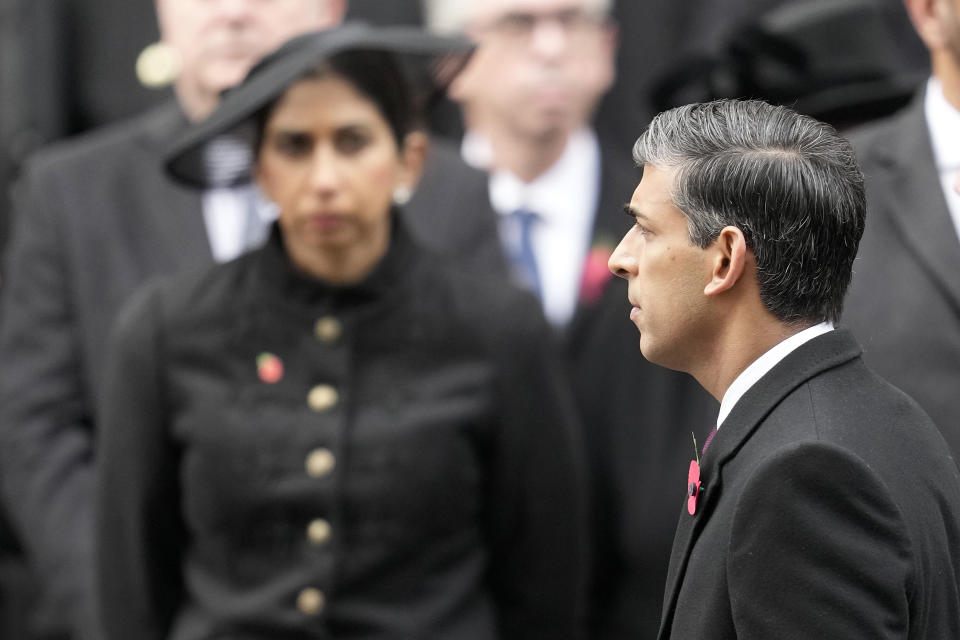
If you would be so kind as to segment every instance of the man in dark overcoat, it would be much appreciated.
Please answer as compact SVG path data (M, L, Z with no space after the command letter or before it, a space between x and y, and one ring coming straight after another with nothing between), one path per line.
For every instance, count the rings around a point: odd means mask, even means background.
M691 453L686 486L671 557L659 638L683 640L698 638L865 638L936 639L960 637L960 475L941 434L915 401L867 368L853 334L836 326L865 220L864 182L851 146L829 126L785 108L756 101L721 101L685 106L660 114L636 143L633 156L645 169L627 210L635 222L610 259L611 270L628 281L631 319L639 332L641 353L652 362L690 374L721 403L714 431L698 434L704 450Z

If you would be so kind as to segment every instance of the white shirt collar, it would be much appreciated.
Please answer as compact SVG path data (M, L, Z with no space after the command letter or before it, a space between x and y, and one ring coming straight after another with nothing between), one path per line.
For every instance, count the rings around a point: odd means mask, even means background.
M955 229L960 239L960 195L957 191L956 187L960 170L960 142L960 113L944 96L942 84L937 78L931 77L927 83L924 103L925 117L930 136L930 140L942 192Z
M475 168L485 171L489 170L493 163L493 148L488 138L474 131L467 131L463 137L461 143L461 155L466 163Z
M556 221L560 223L571 218L583 218L583 212L589 212L587 218L591 221L597 203L599 187L600 155L599 144L594 133L585 127L571 134L563 153L549 169L528 184L506 169L498 169L492 172L490 178L490 199L495 210L502 215L507 215L522 207L535 211L548 223Z
M564 326L576 311L584 264L592 239L592 232L600 195L601 156L599 143L593 130L584 127L571 135L561 156L550 168L530 183L526 183L507 170L494 170L489 177L490 202L499 215L502 239L508 247L516 241L517 225L510 224L507 216L518 209L525 208L538 213L539 219L532 232L532 244L541 279L542 302L545 315L554 326ZM493 153L489 142L477 133L465 135L461 150L468 162L482 161L484 154Z
M937 167L941 170L960 171L960 117L960 113L944 96L942 84L937 78L931 76L927 82L924 105L926 119L931 138L931 143Z
M736 377L723 396L717 421L718 430L735 405L746 392L775 366L788 355L803 344L810 340L834 329L834 325L830 322L825 322L810 327L799 332L780 342L755 360Z

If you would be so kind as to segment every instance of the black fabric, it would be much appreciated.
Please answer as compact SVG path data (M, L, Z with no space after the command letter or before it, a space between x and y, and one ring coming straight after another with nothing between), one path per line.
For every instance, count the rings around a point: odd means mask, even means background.
M721 426L701 462L702 492L695 515L689 515L679 491L676 503L680 516L670 564L660 639L717 638L759 639L788 638L938 639L960 637L960 474L936 427L911 399L871 372L862 362L859 347L849 331L837 330L808 341L785 358L744 394Z
M0 473L4 507L40 580L44 599L36 614L45 627L99 639L93 590L93 459L99 418L94 405L102 388L107 336L118 310L138 286L155 276L199 268L214 263L202 215L201 193L173 181L164 171L162 149L188 123L172 101L138 117L64 143L43 152L29 163L20 189L0 299ZM450 194L437 186L435 195L423 188L411 208L451 207ZM446 174L445 186L459 184L473 175L461 166L436 167L431 161L427 172Z
M581 450L546 328L534 299L497 281L464 275L417 249L396 219L390 250L372 274L358 285L331 287L300 273L289 264L277 231L264 249L208 271L144 289L118 321L116 349L107 368L100 437L100 567L107 639L314 638L556 639L581 637L585 536ZM304 459L318 446L333 451L336 463L330 475L311 479L304 470ZM326 606L319 616L304 616L295 607L299 591L314 586L326 594ZM306 398L314 384L333 385L340 400L323 412L311 411ZM270 385L257 378L257 357L266 351L283 361L283 378ZM305 533L310 520L319 516L333 525L329 545L312 547ZM314 335L315 321L335 317L343 328L339 338L325 343Z

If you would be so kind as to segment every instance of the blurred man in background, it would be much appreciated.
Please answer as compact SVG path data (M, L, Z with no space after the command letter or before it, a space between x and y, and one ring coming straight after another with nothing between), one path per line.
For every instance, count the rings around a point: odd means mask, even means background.
M897 114L851 134L867 183L868 217L848 298L846 320L863 340L865 361L876 371L912 396L935 421L950 445L955 458L960 454L960 247L960 33L960 0L906 0L905 4L916 29L931 54L932 74L910 105Z
M36 614L37 633L50 638L98 638L97 604L93 602L92 481L96 419L94 412L106 339L115 312L139 283L150 277L232 258L261 239L271 217L249 188L225 188L198 192L173 183L163 172L160 153L165 142L189 121L202 118L215 107L220 92L242 79L251 65L261 56L294 35L338 23L344 12L344 0L155 0L161 35L159 62L174 78L175 99L130 121L117 124L39 154L26 168L13 222L0 310L0 467L5 508L40 578L44 597ZM225 143L225 157L209 159L230 166L230 145Z
M590 122L598 102L614 81L617 34L609 0L432 0L423 4L428 26L437 31L465 33L478 43L478 49L448 94L461 106L466 132L459 150L465 161L488 171L489 178L477 193L461 193L455 215L442 219L415 217L411 222L427 242L476 267L510 276L536 294L556 333L575 385L579 411L591 456L595 571L590 614L591 638L651 638L657 631L665 575L678 507L676 487L693 443L681 425L699 425L711 419L717 405L688 376L656 368L623 344L634 339L623 285L606 270L607 258L628 225L621 211L637 180L628 156L619 157L600 141ZM634 408L645 407L639 418Z

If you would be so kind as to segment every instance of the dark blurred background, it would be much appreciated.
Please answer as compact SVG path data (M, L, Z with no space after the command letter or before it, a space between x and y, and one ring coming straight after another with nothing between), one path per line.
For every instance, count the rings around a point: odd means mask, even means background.
M890 110L917 85L927 70L926 53L907 20L900 0L686 0L679 2L620 0L614 10L620 25L619 78L597 115L597 128L606 143L620 147L624 154L654 112L674 104L724 95L743 95L793 103L799 108L851 110L860 121ZM0 227L0 244L6 239L10 187L25 156L43 144L131 115L166 97L166 91L145 89L138 81L133 67L139 51L158 38L152 2L131 0L0 0ZM419 0L351 0L348 16L378 23L420 23ZM801 102L807 93L817 94L809 105ZM836 118L842 126L851 113L842 113Z

